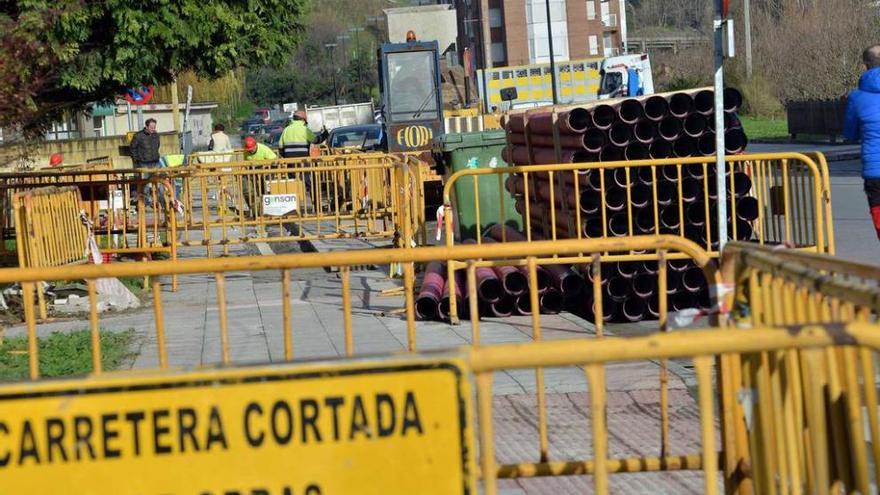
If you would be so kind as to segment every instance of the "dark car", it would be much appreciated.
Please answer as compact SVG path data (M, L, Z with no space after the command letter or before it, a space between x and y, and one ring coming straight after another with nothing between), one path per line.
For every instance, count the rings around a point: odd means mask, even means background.
M344 126L336 128L330 131L327 141L327 146L333 151L347 150L366 151L387 151L387 139L382 125L378 124L361 124L359 125Z

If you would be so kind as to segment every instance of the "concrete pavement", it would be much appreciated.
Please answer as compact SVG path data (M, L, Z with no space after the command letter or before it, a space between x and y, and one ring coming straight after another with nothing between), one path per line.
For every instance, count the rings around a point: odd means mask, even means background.
M861 164L858 145L815 145L793 144L754 144L749 146L749 152L776 151L819 151L825 153L829 161L829 169L832 194L832 207L836 245L836 255L842 258L865 263L880 264L880 243L872 223L861 177Z
M231 360L235 363L283 361L282 307L280 276L279 272L227 273L226 288ZM657 362L613 363L607 367L609 438L612 457L659 456L659 366ZM178 293L170 293L170 280L163 279L163 303L169 365L185 368L220 363L219 314L213 274L180 276ZM341 308L341 281L338 274L315 269L292 271L290 307L293 319L293 342L295 359L337 358L344 355L343 314ZM401 285L400 281L389 280L385 270L354 271L351 277L355 355L399 353L406 350L406 321L393 311L403 307L403 296L383 297L380 291ZM496 373L494 384L494 418L498 459L502 463L531 462L539 460L534 370L514 370ZM591 456L589 396L585 374L579 367L545 369L551 460L579 460ZM691 373L673 363L670 376L673 453L699 452L699 427L696 404L689 390ZM611 485L616 493L702 493L702 473L673 472L614 476ZM102 315L101 327L108 330L135 329L139 352L130 367L145 370L159 365L152 307L132 312ZM419 350L454 348L472 342L469 322L454 326L439 322L418 322L417 343ZM503 494L591 492L592 478L586 475L553 479L509 480L500 482ZM483 344L531 341L531 317L482 320L481 337ZM592 325L573 315L541 316L544 339L592 338L595 334ZM39 334L85 328L85 320L48 322L39 326ZM230 256L258 254L257 246L231 245ZM274 252L297 252L297 244L275 244L270 247ZM203 248L182 249L181 256L203 257ZM654 325L627 328L625 333L649 331ZM23 334L23 326L8 329L7 335Z

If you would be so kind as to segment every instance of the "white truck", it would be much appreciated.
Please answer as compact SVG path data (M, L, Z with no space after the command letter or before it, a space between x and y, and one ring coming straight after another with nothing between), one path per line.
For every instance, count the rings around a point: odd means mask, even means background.
M631 54L607 58L602 61L600 70L601 82L598 94L599 99L604 99L620 97L647 95L654 93L654 87L650 59L647 54Z
M309 128L315 132L319 132L324 128L331 130L338 127L361 124L368 124L374 122L374 108L372 102L368 102L320 107L307 107L306 110Z

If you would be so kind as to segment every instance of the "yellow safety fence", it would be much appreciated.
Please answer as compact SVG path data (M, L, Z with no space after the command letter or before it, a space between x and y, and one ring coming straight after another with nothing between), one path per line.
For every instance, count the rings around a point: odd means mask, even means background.
M100 248L105 252L118 254L147 255L160 252L174 257L176 248L170 241L174 237L171 233L175 226L171 197L163 192L169 188L166 182L144 170L107 171L102 167L92 170L61 172L45 171L26 173L0 174L0 227L4 241L17 240L18 219L15 214L15 195L21 193L35 190L48 186L61 187L74 187L79 190L80 208L90 222ZM10 248L4 243L4 251Z
M862 340L851 335L844 324L855 321L873 326L872 336L878 335L877 315L880 310L880 267L851 262L826 255L731 242L724 251L722 261L730 326L745 328L784 326L793 334L802 333L805 326L816 324L826 325L825 332L841 347L798 351L779 349L731 358L729 373L723 376L725 387L735 392L726 395L725 411L736 414L726 435L737 446L728 450L726 464L729 477L760 493L871 493L880 479L880 430L878 419L875 346L863 347Z
M813 323L807 301L797 299L798 286L809 291L819 287L823 294L833 294L842 307L876 298L878 270L850 266L874 284L854 287L844 277L823 279L820 287L814 279L829 267L796 266L790 257L804 257L833 263L826 255L792 253L738 243L725 263L747 263L745 272L721 266L724 273L749 273L748 270L765 270L782 280L781 292L763 284L760 294L745 282L748 278L735 278L726 288L720 282L707 253L691 242L676 236L639 236L638 238L511 242L488 249L483 246L428 247L408 250L375 249L355 252L32 269L0 269L0 283L22 282L29 347L30 379L40 378L33 286L41 280L85 279L92 285L98 277L152 276L156 341L158 349L157 368L168 369L167 346L159 275L213 274L216 282L222 364L231 364L226 274L245 270L280 270L280 289L286 302L291 294L291 272L305 268L340 266L346 356L354 356L350 267L397 262L404 265L408 351L418 351L414 320L414 263L441 260L462 262L468 271L470 301L476 301L475 271L480 262L526 259L532 305L532 343L485 345L480 338L480 319L476 311L471 314L472 347L459 351L466 368L473 373L477 389L480 470L485 494L497 493L497 479L592 474L596 493L608 493L614 489L612 474L671 470L703 470L703 491L717 494L723 484L727 493L830 493L840 488L866 487L867 454L873 455L874 465L880 460L876 440L869 452L863 438L858 436L867 406L868 427L874 440L877 430L876 380L872 361L880 348L880 327L866 322L844 323L855 316L842 310L839 322L829 325L820 320ZM541 316L537 310L537 265L554 262L554 257L583 257L581 263L599 263L615 252L654 251L662 258L665 253L690 256L717 288L717 295L754 307L758 299L768 300L759 314L779 315L750 328L663 332L666 315L660 315L660 333L634 338L603 337L543 342ZM608 398L606 392L611 365L621 362L659 362L661 366L656 455L627 453L627 447L609 445ZM494 447L499 440L493 429L493 374L510 369L535 369L535 424L514 434L534 439L536 458L512 459L511 452L501 453ZM556 453L549 446L554 435L583 435L569 429L554 431L555 416L545 397L544 368L582 366L589 393L585 398L584 440L593 446L588 458L573 458ZM674 444L668 432L676 427L667 409L665 362L672 359L690 359L696 369L696 401L699 409L699 447ZM294 359L295 331L291 304L283 304L282 329L285 361ZM91 319L95 373L100 374L99 318ZM0 389L0 409L4 398L21 388ZM727 306L718 307L725 316Z
M481 218L495 218L502 225L509 220L506 210L513 201L522 219L527 239L581 238L653 234L672 234L695 239L713 257L718 257L717 221L713 204L716 200L714 171L716 166L710 158L693 158L466 169L454 173L445 184L444 203L455 211L473 211L476 225L482 225ZM834 253L829 174L824 156L819 153L808 155L797 153L765 153L727 156L728 196L729 233L735 239L750 240L763 244L784 244L811 251ZM488 187L502 201L496 206L477 201L472 204L453 204L452 193L456 188L473 188L473 198L481 198L480 190ZM444 216L447 246L454 244L453 215Z
M82 213L80 193L77 187L46 187L16 194L14 207L18 225L23 227L22 235L16 237L19 267L54 267L88 262L89 234L88 220Z
M0 175L0 200L4 201L2 226L4 239L14 239L15 229L12 212L12 198L15 193L49 185L76 185L81 191L84 206L104 250L113 253L141 253L166 252L175 257L178 246L206 246L210 256L212 246L241 243L339 238L392 238L398 246L412 246L415 239L425 243L424 190L422 186L424 164L413 157L381 154L354 154L341 157L278 160L263 162L220 162L168 169L131 170L111 172L77 171L60 173L51 171Z
M180 198L185 213L178 225L181 230L179 242L180 246L207 246L210 255L211 246L243 243L344 238L396 238L398 246L409 246L415 235L424 237L424 211L420 163L404 157L374 153L322 157L239 162L206 163L162 172L163 176L182 185Z

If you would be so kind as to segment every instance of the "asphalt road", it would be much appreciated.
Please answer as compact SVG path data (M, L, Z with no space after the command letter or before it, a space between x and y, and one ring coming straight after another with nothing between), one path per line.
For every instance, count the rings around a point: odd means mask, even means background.
M871 221L861 175L861 162L857 160L828 163L831 175L833 215L836 243L838 256L857 261L875 264L880 264L880 242Z

